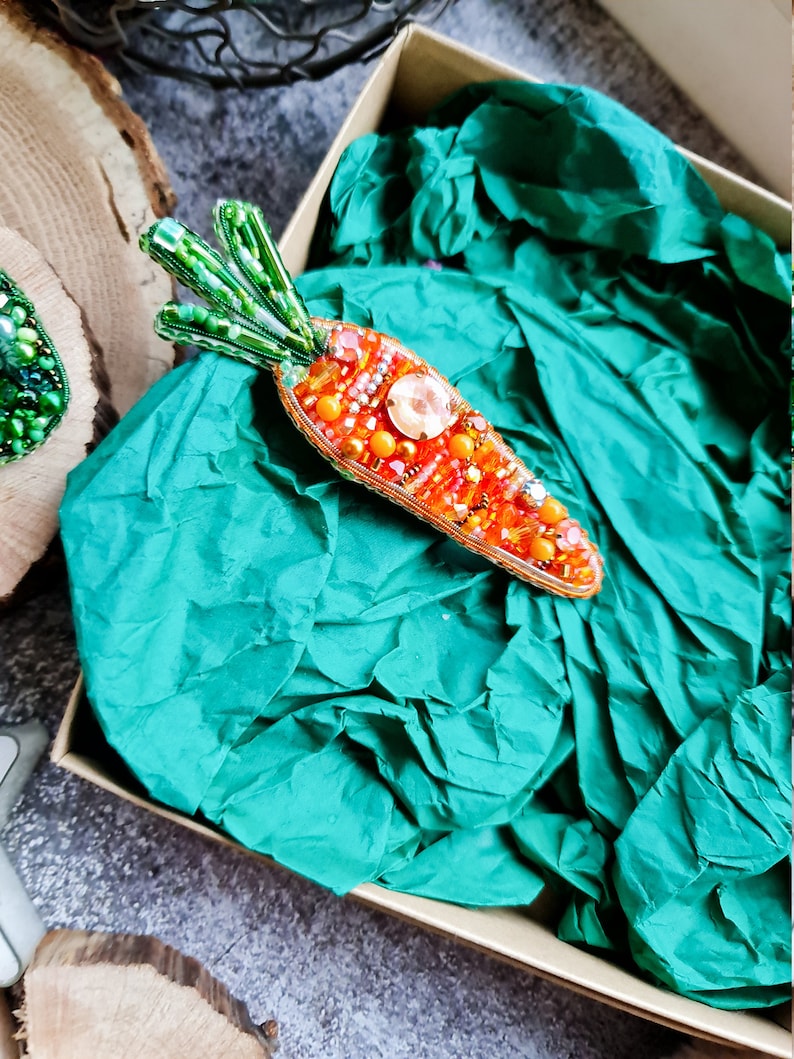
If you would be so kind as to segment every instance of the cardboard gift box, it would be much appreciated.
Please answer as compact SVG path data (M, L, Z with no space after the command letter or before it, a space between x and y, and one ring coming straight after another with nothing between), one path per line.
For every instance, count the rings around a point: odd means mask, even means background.
M654 986L637 975L556 939L551 923L553 910L543 896L531 908L475 910L391 891L369 883L355 888L352 895L365 903L452 938L615 1007L703 1038L755 1048L768 1055L791 1056L791 1040L780 1012L755 1013L717 1010ZM350 112L286 230L280 244L287 267L296 275L304 269L323 198L343 149L357 137L387 124L407 124L418 120L447 95L471 82L499 79L533 80L520 72L487 59L428 30L412 26L402 33L381 59ZM55 763L113 793L217 841L243 848L210 824L154 803L105 740L87 701L81 680L74 690L51 754ZM787 203L691 153L684 152L714 188L724 206L760 226L780 244L789 241L790 211Z
M786 0L664 0L599 0L685 92L756 168L765 181L781 194L787 194L791 186L791 91L791 4Z

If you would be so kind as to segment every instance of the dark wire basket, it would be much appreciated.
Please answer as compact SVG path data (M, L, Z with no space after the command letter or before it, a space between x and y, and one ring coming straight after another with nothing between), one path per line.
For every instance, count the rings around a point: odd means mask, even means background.
M262 87L322 78L347 63L369 59L383 49L402 27L413 20L432 21L455 0L115 0L28 0L28 7L36 20L52 25L72 41L107 58L113 56L132 71L157 74L219 87Z

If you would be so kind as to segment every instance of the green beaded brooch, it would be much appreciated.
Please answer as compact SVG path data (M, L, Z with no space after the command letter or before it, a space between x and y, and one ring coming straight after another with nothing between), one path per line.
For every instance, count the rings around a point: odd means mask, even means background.
M50 338L38 319L34 307L4 271L0 268L0 463L6 463L22 458L43 444L63 419L69 401L69 386L63 366Z
M300 431L343 475L390 499L471 550L545 590L568 597L591 597L602 585L602 559L583 528L518 457L488 421L432 365L394 339L370 328L310 316L283 263L260 209L246 202L224 201L215 207L215 231L226 257L171 217L158 221L141 239L141 248L205 301L205 305L166 303L159 312L154 326L162 337L218 352L272 371L283 407Z

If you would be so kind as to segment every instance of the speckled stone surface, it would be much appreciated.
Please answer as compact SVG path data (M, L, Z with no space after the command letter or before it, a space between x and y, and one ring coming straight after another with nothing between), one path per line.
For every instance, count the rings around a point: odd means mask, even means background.
M256 1020L275 1017L280 1025L282 1059L456 1058L474 1056L521 1059L659 1059L674 1052L680 1037L349 901L340 900L301 879L199 837L121 801L46 762L37 771L1 838L48 925L152 933L201 960L248 1004ZM353 66L323 82L243 95L121 74L127 100L143 115L170 171L184 220L204 228L215 198L233 194L260 202L278 232L284 225L369 72ZM544 79L586 83L618 99L682 144L752 178L752 171L592 0L458 0L435 28ZM78 669L65 578L55 573L46 592L0 617L0 724L40 718L54 735Z

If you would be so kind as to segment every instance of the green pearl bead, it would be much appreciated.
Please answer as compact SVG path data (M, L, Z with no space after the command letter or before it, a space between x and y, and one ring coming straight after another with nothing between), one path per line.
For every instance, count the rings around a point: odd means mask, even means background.
M36 358L36 348L27 342L17 341L14 347L13 354L18 364L22 366L29 364Z
M32 428L28 430L28 436L32 442L39 444L44 441L46 435L44 431L40 429Z
M26 447L24 442L20 439L15 439L11 444L11 448L13 452L17 455L23 455L26 451Z
M10 314L13 320L19 325L24 324L27 317L25 309L20 306L14 306Z
M15 322L8 315L0 314L0 347L11 344L15 339L17 330Z

